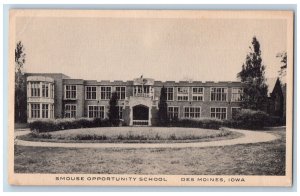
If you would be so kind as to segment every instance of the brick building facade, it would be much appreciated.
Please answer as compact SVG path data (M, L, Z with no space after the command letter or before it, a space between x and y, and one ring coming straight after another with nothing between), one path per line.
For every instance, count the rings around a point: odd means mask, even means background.
M239 109L239 103L242 91L242 84L239 82L205 82L195 81L191 82L185 81L169 81L163 82L148 78L137 78L131 81L99 81L91 80L73 79L63 74L50 74L38 73L31 74L26 74L27 82L27 100L28 122L31 122L35 120L61 118L108 118L109 101L112 92L117 92L119 98L118 102L120 118L128 125L155 125L157 122L158 104L162 86L166 88L167 95L168 113L170 118L183 118L196 119L207 118L230 119L234 116L236 110Z

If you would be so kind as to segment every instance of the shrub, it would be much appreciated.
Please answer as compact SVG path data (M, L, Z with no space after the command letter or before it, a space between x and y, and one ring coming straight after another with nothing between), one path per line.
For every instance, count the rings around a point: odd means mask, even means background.
M222 126L223 122L222 120L216 119L201 119L197 120L185 119L181 119L183 120L178 119L178 120L169 122L169 125L175 127L184 127L197 128L214 129L218 129Z
M260 129L266 126L269 119L269 115L262 111L258 111L247 109L242 109L237 113L236 120L235 124L233 124L235 126L237 126L237 128L256 129ZM232 123L231 125L232 127Z
M70 129L86 128L95 127L106 127L111 126L110 122L106 119L94 118L96 119L88 119L83 118L79 119L58 119L46 121L36 121L29 123L29 127L32 132L36 132L40 133L45 132L49 132L61 130Z

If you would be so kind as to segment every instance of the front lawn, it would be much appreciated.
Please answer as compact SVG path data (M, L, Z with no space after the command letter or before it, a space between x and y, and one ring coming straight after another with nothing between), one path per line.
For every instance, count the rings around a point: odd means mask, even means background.
M145 143L188 142L196 142L229 139L237 138L242 136L242 134L235 132L229 131L228 129L214 130L210 129L190 128L166 127L101 127L99 128L95 128L75 129L51 132L47 133L32 133L27 135L19 136L18 139L33 141L62 142L69 142L100 143Z
M285 175L285 128L266 131L281 136L281 139L270 142L262 143L238 145L219 147L196 148L162 149L89 149L59 148L33 147L15 146L15 172L20 173L55 173L86 174L144 174L195 175Z

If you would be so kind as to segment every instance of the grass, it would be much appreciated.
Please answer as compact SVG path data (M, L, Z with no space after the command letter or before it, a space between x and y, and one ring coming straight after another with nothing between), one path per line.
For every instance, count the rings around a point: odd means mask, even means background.
M171 128L157 127L106 127L104 128L95 128L77 129L60 131L45 133L32 133L27 135L19 136L19 139L32 141L55 142L63 142L67 143L72 142L97 143L158 143L181 142L210 141L214 140L231 139L236 138L241 136L242 134L235 132L230 131L226 129L218 130L205 129L195 128L181 128L173 127Z
M31 147L19 146L15 146L15 172L20 173L54 173L87 174L149 174L182 175L285 175L285 128L277 129L266 131L281 136L281 139L270 142L262 143L238 145L219 147L195 148L165 149L83 149L61 148Z

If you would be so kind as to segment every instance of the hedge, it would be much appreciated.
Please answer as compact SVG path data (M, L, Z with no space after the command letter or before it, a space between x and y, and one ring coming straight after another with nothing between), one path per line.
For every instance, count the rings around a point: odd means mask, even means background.
M36 121L29 123L29 127L31 131L41 133L46 132L50 132L67 129L89 128L94 127L106 127L111 126L111 124L108 119L102 119L98 118L92 119L85 119L81 118L83 119L59 119L44 121Z

